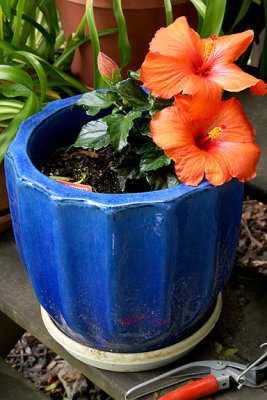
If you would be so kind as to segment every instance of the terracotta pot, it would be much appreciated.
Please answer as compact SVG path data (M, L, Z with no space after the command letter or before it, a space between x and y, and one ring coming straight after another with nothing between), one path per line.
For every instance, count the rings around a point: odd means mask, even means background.
M124 71L124 75L128 69L135 70L139 69L149 48L149 43L158 29L163 26L166 26L166 21L164 4L164 0L123 0L123 10L126 20L129 39L132 51L132 60ZM55 0L60 16L66 38L71 33L76 31L84 13L86 0ZM93 70L93 56L91 44L89 41L76 50L71 69L74 76L87 86L92 87L94 83ZM112 0L94 0L94 11L96 23L98 31L105 29L117 27L117 23L113 11ZM183 15L187 16L190 26L196 27L197 23L197 14L193 5L187 0L173 0L173 9L174 19ZM118 45L118 33L100 38L100 44L101 50L114 60L120 66L120 59ZM86 34L89 33L88 27L86 27Z
M12 227L11 221L11 218L9 210L9 205L7 192L5 178L4 166L3 162L1 163L0 164L0 232L4 231Z

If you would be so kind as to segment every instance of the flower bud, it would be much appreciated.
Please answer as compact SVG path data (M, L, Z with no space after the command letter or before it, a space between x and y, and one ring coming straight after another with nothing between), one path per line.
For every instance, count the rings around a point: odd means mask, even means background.
M103 52L99 52L97 60L98 66L99 71L103 78L104 78L104 76L109 78L112 79L113 73L114 70L119 72L119 68L115 62Z

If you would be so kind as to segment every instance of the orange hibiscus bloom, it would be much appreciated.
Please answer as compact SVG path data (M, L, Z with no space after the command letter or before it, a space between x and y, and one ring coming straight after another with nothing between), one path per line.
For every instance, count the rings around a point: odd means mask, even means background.
M197 186L205 177L212 185L220 185L235 177L242 182L252 179L256 175L255 171L260 155L260 148L256 145L254 140L255 132L242 109L242 105L234 98L220 103L218 112L210 120L196 120L191 118L190 109L193 101L190 96L178 95L174 106L166 108L157 114L151 122L151 135L155 143L164 150L165 154L175 162L175 168L178 178L188 186Z
M249 87L254 94L265 95L267 85L262 81L242 71L238 66L233 63L247 48L253 39L253 31L249 30L242 33L219 37L213 36L207 39L202 39L194 30L190 28L185 17L180 17L172 24L165 28L160 29L150 43L150 51L146 57L140 71L140 77L145 88L152 92L154 97L170 98L181 92L193 96L191 111L193 117L201 119L208 118L215 108L219 108L222 93L221 89L236 92Z

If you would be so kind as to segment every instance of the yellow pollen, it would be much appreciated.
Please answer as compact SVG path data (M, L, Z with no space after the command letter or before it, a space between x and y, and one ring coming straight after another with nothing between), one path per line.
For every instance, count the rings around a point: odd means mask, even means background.
M217 138L217 137L221 135L226 127L225 125L221 125L214 128L212 130L208 132L207 136L206 136L199 140L198 144L202 145L209 141L209 140L213 140Z
M219 126L220 127L216 127L209 132L208 133L208 137L213 140L215 139L223 133L223 128Z
M216 35L212 35L211 37L210 35L210 41L206 44L204 54L204 62L207 62L212 55L214 54L216 47L216 42L217 38Z

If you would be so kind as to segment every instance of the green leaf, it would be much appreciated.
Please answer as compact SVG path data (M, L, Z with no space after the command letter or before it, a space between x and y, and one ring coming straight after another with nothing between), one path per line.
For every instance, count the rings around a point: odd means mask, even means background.
M228 33L231 33L235 27L244 17L247 13L250 7L252 0L243 0L242 4L240 8L237 16L235 21L234 21L233 25L229 31Z
M152 118L160 111L167 107L173 106L173 100L157 98L152 98L152 107L150 111L150 114Z
M13 97L29 97L31 90L23 85L18 83L14 83L14 84L7 85L3 90L2 88L2 93L4 96L12 98Z
M19 83L29 88L29 89L33 89L33 83L31 78L30 75L26 72L18 68L12 66L6 65L0 65L0 80L4 80Z
M146 118L141 118L134 124L133 129L133 133L134 135L138 140L140 143L141 141L140 135L144 137L151 137L150 123L150 119ZM138 143L137 144L138 146Z
M75 107L78 106L83 106L86 111L87 114L93 116L97 114L101 109L105 109L112 106L117 99L117 95L115 97L113 93L102 92L98 91L92 91L85 94L76 102Z
M15 52L10 54L10 57L24 61L26 60L27 65L28 64L35 69L36 72L38 77L41 89L41 96L40 100L41 102L44 100L47 88L47 83L46 74L41 64L36 57L32 54L25 51L17 51Z
M57 383L53 383L51 384L45 388L45 391L51 391L57 388Z
M155 170L164 166L170 165L171 161L165 154L163 150L159 149L155 146L154 150L151 150L143 154L143 155L140 162L140 171L143 172L148 171Z
M231 356L237 353L238 351L238 349L230 348L228 349L226 349L224 353L225 358L226 357Z
M97 62L98 53L100 52L100 47L98 35L96 26L95 21L93 7L93 0L87 0L86 3L86 15L89 29L91 36L92 47L93 51L94 61L94 88L96 89L100 89L104 87L104 82L100 73L98 69Z
M125 154L122 160L114 169L114 171L118 173L119 176L123 177L127 180L128 179L138 179L142 176L140 175L139 162L140 158L138 158L135 152L130 149L125 153Z
M178 178L176 174L173 172L168 172L167 175L167 187L170 188L182 183Z
M203 19L205 18L206 10L207 7L206 7L205 3L201 0L190 0L191 2L195 7L197 11Z
M171 0L164 0L166 16L166 23L167 27L169 25L173 22L173 14L172 9Z
M19 45L20 37L20 33L22 21L22 15L24 8L25 4L25 0L18 0L17 7L17 14L15 27L14 34L12 40L12 45L17 46Z
M260 63L259 72L259 77L265 81L266 81L267 77L267 30L265 30L265 33L263 46L262 55ZM264 0L263 2L264 6L265 20L265 24L266 26L267 16L267 0Z
M11 2L10 0L6 1L8 0L0 0L0 5L2 9L3 12L9 21L11 18Z
M201 32L200 36L203 38L207 38L211 35L215 35L219 36L221 29L225 13L226 6L227 0L208 0L206 12Z
M134 71L128 70L127 73L128 77L136 80L139 80L140 78L139 73L140 75L140 70Z
M132 111L125 115L121 114L108 115L102 119L107 123L108 127L108 133L110 137L115 148L120 152L128 144L127 140L129 133L130 129L132 128L134 119L138 118L142 115L140 111Z
M69 58L73 56L76 49L78 47L87 42L91 40L91 36L87 34L87 36L74 42L74 43L69 46L65 48L64 53L57 57L57 58L53 65L56 67L59 67L66 64L68 62ZM103 37L117 32L119 30L116 28L111 28L113 29L108 29L98 32L98 37Z
M5 130L1 133L0 138L0 163L3 159L6 151L9 145L15 137L20 123L30 116L34 114L39 111L39 103L37 97L32 91L23 108L16 115Z
M107 127L108 129L107 123L100 119L99 120L91 121L84 125L75 142L73 147L81 147L86 149L91 148L96 150L106 146L112 141L107 133Z
M118 83L117 85L112 86L109 90L117 92L124 100L127 100L129 106L134 107L135 110L145 111L151 108L150 102L148 100L148 95L141 87L136 85L133 79L128 79Z
M125 67L129 62L131 59L131 49L128 37L126 22L123 13L122 9L121 0L113 0L113 8L116 19L118 24L119 30L119 47L121 62L121 68Z
M146 178L150 185L152 190L159 190L169 188L177 185L181 183L174 172L167 172L166 168L162 168L156 171L145 172Z

